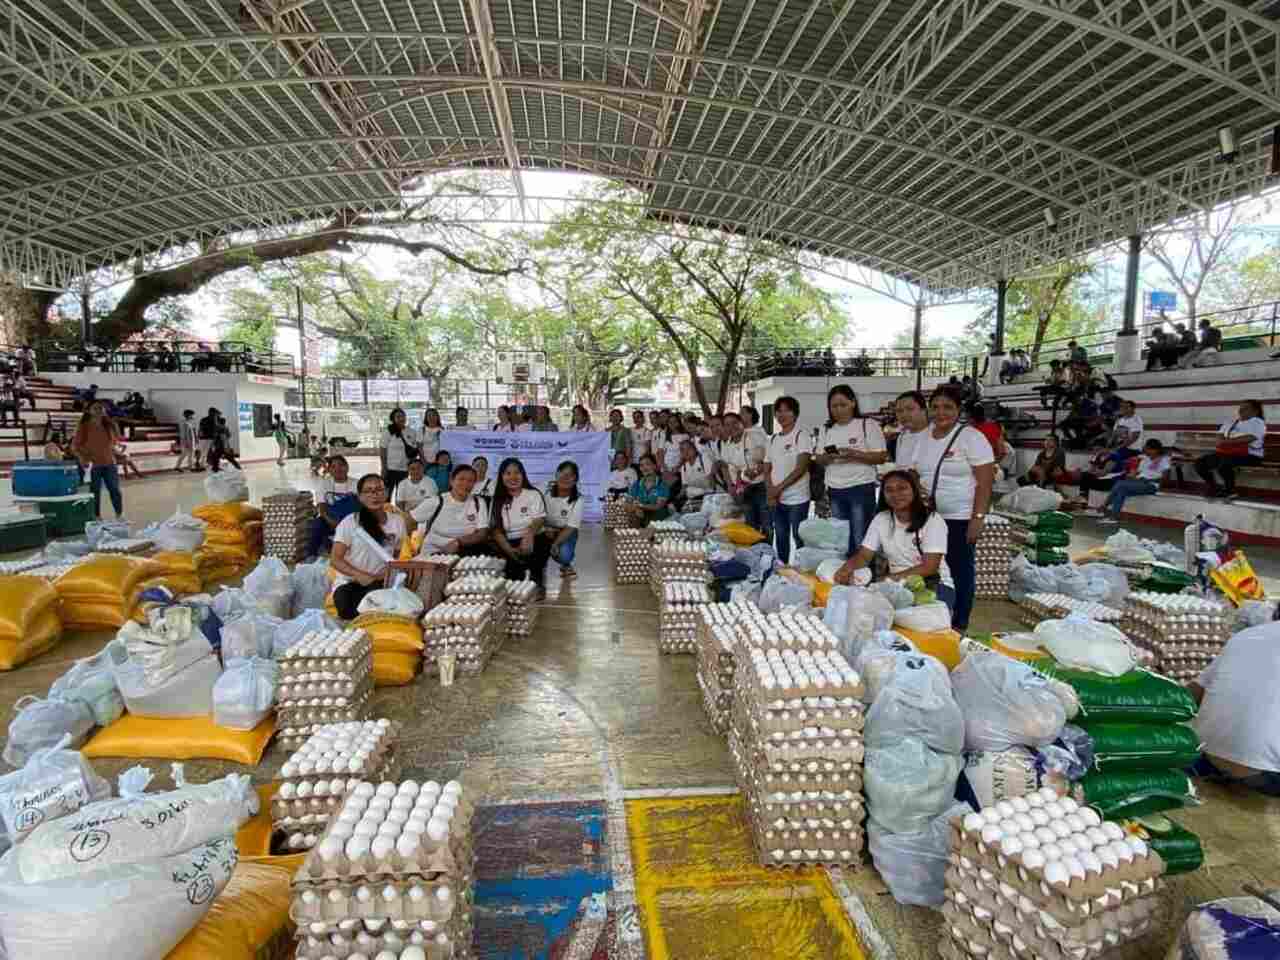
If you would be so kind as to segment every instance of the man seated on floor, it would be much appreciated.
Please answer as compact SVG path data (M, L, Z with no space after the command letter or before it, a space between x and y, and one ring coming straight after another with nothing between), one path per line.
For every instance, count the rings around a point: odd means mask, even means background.
M328 475L323 478L317 500L318 515L312 522L307 554L308 561L316 559L323 551L332 545L334 532L342 519L354 512L359 506L354 482L349 478L349 465L345 457L337 455L328 459Z
M1275 696L1280 684L1280 621L1248 628L1232 636L1221 653L1188 688L1200 703L1200 710L1192 724L1203 744L1203 755L1190 772L1221 782L1238 784L1267 795L1280 797L1280 697Z

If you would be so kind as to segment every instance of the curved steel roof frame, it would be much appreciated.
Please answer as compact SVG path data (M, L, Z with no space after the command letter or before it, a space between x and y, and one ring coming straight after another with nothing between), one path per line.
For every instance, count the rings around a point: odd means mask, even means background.
M347 211L393 213L409 204L423 174L462 167L505 168L525 219L557 209L525 192L522 169L571 169L611 177L636 187L654 219L715 226L852 262L937 298L992 284L1185 214L1262 191L1268 184L1269 131L1280 118L1280 0L363 0L0 0L0 274L54 286L107 266L169 263L192 245L241 242L245 231L283 232L330 221ZM1241 150L1233 164L1217 158L1216 130L1231 125ZM472 223L481 208L457 202L437 212L441 222Z

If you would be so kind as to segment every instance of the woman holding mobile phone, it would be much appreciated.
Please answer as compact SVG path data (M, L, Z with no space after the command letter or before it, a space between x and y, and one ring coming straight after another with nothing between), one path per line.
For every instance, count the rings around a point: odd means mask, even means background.
M830 388L827 399L828 419L822 428L819 439L820 452L815 456L815 461L826 468L825 480L834 517L849 522L849 534L846 557L853 556L861 543L875 513L875 491L878 465L888 460L885 439L879 423L861 415L857 399L852 389L843 383Z

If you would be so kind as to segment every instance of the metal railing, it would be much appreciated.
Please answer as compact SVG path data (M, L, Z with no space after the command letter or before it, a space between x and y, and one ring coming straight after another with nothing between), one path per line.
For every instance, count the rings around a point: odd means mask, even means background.
M750 381L773 377L836 377L911 376L918 371L924 376L944 376L961 372L955 361L949 360L935 351L922 352L917 366L912 353L887 350L840 350L817 348L773 348L767 351L744 354L738 367L741 380Z
M245 343L237 341L220 341L214 349L202 341L133 341L113 350L86 349L67 351L47 351L40 356L41 370L64 372L157 373L250 373L292 378L296 376L294 357L287 354L257 350Z

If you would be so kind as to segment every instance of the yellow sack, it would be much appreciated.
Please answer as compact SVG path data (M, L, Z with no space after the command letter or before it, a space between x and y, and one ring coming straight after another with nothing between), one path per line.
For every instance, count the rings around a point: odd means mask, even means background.
M167 573L144 580L140 587L143 591L153 587L162 587L179 597L202 592L203 585L200 577L193 573Z
M993 634L990 643L991 649L1013 659L1025 662L1031 662L1043 659L1050 655L1041 647L1034 650L1025 650L1003 644L1001 640L1001 634Z
M58 592L44 579L30 576L0 576L0 638L20 640L35 621L51 607L59 602Z
M407 617L378 613L360 615L350 624L354 628L364 629L370 635L375 653L382 652L419 653L424 649L423 630L417 621Z
M963 658L960 649L961 634L952 629L930 632L914 631L895 625L893 629L916 645L920 652L935 657L943 663L949 671L955 669Z
M373 673L375 686L398 686L412 683L416 675L421 659L417 653L387 652L375 651L373 655Z
M1210 571L1210 579L1231 602L1237 606L1248 600L1261 600L1265 598L1265 592L1243 550L1236 549L1231 559Z
M222 528L210 527L206 534L205 545L246 546L248 541L246 534L241 528Z
M63 627L68 631L83 632L94 632L122 627L128 618L125 603L118 597L115 601L95 600L69 600L63 603L62 614ZM131 602L128 611L134 609Z
M261 861L238 863L227 885L213 902L207 914L166 956L166 960L264 960L291 955L294 928L288 914L291 897L290 885L294 871L287 865Z
M120 600L132 596L143 579L163 573L163 566L145 558L117 555L95 555L88 560L71 568L53 583L54 588L64 601L70 598L113 598Z
M763 534L741 521L730 521L719 527L719 531L733 543L740 546L751 546L766 539Z
M262 521L263 511L242 501L237 501L231 503L205 504L193 509L192 515L205 521L212 526L227 527L238 527L250 521Z
M10 670L45 652L58 644L62 637L63 625L57 606L47 607L44 613L37 616L25 633L16 638L0 637L0 670Z
M197 553L187 551L162 551L152 555L149 559L163 567L165 573L173 573L194 574L198 573Z
M340 619L338 613L334 600L333 591L327 594L324 603L324 611L335 619Z
M309 853L270 855L259 856L243 855L239 858L242 863L258 863L287 869L291 876L301 869Z
M252 731L239 731L217 726L210 717L174 717L162 718L142 717L127 713L114 723L98 732L82 749L83 756L90 757L155 758L176 760L219 759L255 766L260 762L269 741L274 734L276 723L274 714L265 719Z
M282 785L278 781L256 786L255 791L258 797L260 806L259 813L240 827L235 836L236 847L242 857L266 857L270 855L270 844L273 828L273 823L270 806L272 799Z

